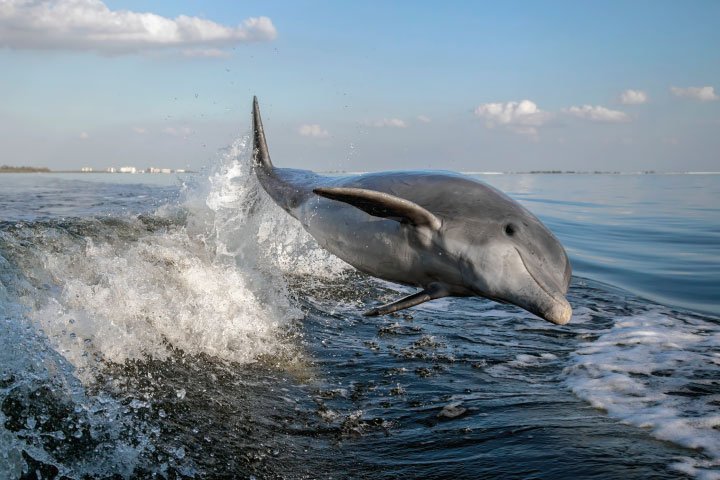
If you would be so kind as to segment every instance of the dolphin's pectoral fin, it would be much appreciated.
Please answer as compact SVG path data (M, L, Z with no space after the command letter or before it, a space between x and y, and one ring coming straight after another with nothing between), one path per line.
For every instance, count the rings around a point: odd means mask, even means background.
M363 313L363 316L372 316L385 315L400 310L412 307L428 301L432 299L425 290L413 294L405 297L397 301L378 307L368 310Z
M426 289L403 298L394 302L371 309L363 313L363 316L373 316L384 315L408 308L412 307L431 300L444 297L449 296L449 292L444 285L438 283L434 283L429 285Z
M426 226L434 230L438 230L442 222L433 214L416 203L385 193L366 189L334 187L323 187L312 190L317 195L349 204L358 208L371 215L411 224L415 226Z

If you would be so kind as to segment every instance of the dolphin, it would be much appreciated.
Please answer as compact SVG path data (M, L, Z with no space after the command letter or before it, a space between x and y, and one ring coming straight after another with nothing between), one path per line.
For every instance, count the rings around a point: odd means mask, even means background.
M391 282L421 288L418 292L388 304L376 307L363 313L367 316L384 315L442 297L484 297L498 302L513 304L555 324L564 325L571 319L572 309L565 297L571 280L571 266L563 246L545 225L526 209L500 191L480 181L457 173L441 171L395 171L348 176L322 176L309 171L274 167L270 159L257 99L253 99L253 166L260 184L278 205L302 224L304 228L322 247L364 273Z

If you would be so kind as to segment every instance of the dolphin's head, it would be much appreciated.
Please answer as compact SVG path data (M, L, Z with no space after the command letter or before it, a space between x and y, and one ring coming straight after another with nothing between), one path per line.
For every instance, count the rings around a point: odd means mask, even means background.
M492 209L477 209L476 215L463 218L461 222L450 225L446 235L454 245L453 252L460 263L460 269L464 285L474 294L502 302L516 305L554 324L563 325L570 320L572 309L565 297L571 278L571 267L566 252L558 240L543 223L523 207L493 188L489 193L496 197Z

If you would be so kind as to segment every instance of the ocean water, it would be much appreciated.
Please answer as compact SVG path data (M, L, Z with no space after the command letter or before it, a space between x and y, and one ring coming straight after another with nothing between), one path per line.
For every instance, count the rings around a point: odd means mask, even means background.
M384 318L361 317L365 305L392 300L410 290L365 276L320 249L297 223L272 203L251 174L248 149L241 139L206 171L196 175L0 175L0 478L338 478L720 478L720 175L485 175L478 178L502 189L538 215L566 246L575 272L568 296L575 312L568 326L555 326L516 308L480 299L441 299Z

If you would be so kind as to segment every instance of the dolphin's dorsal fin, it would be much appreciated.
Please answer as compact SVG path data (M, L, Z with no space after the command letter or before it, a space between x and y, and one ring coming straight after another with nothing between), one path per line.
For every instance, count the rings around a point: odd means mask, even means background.
M271 171L273 167L269 154L259 109L258 100L255 95L253 98L253 149L255 161L263 167Z
M386 218L416 226L426 226L433 230L438 230L442 222L433 214L416 203L385 193L367 189L335 187L314 188L313 192L320 196L350 204L374 216Z

